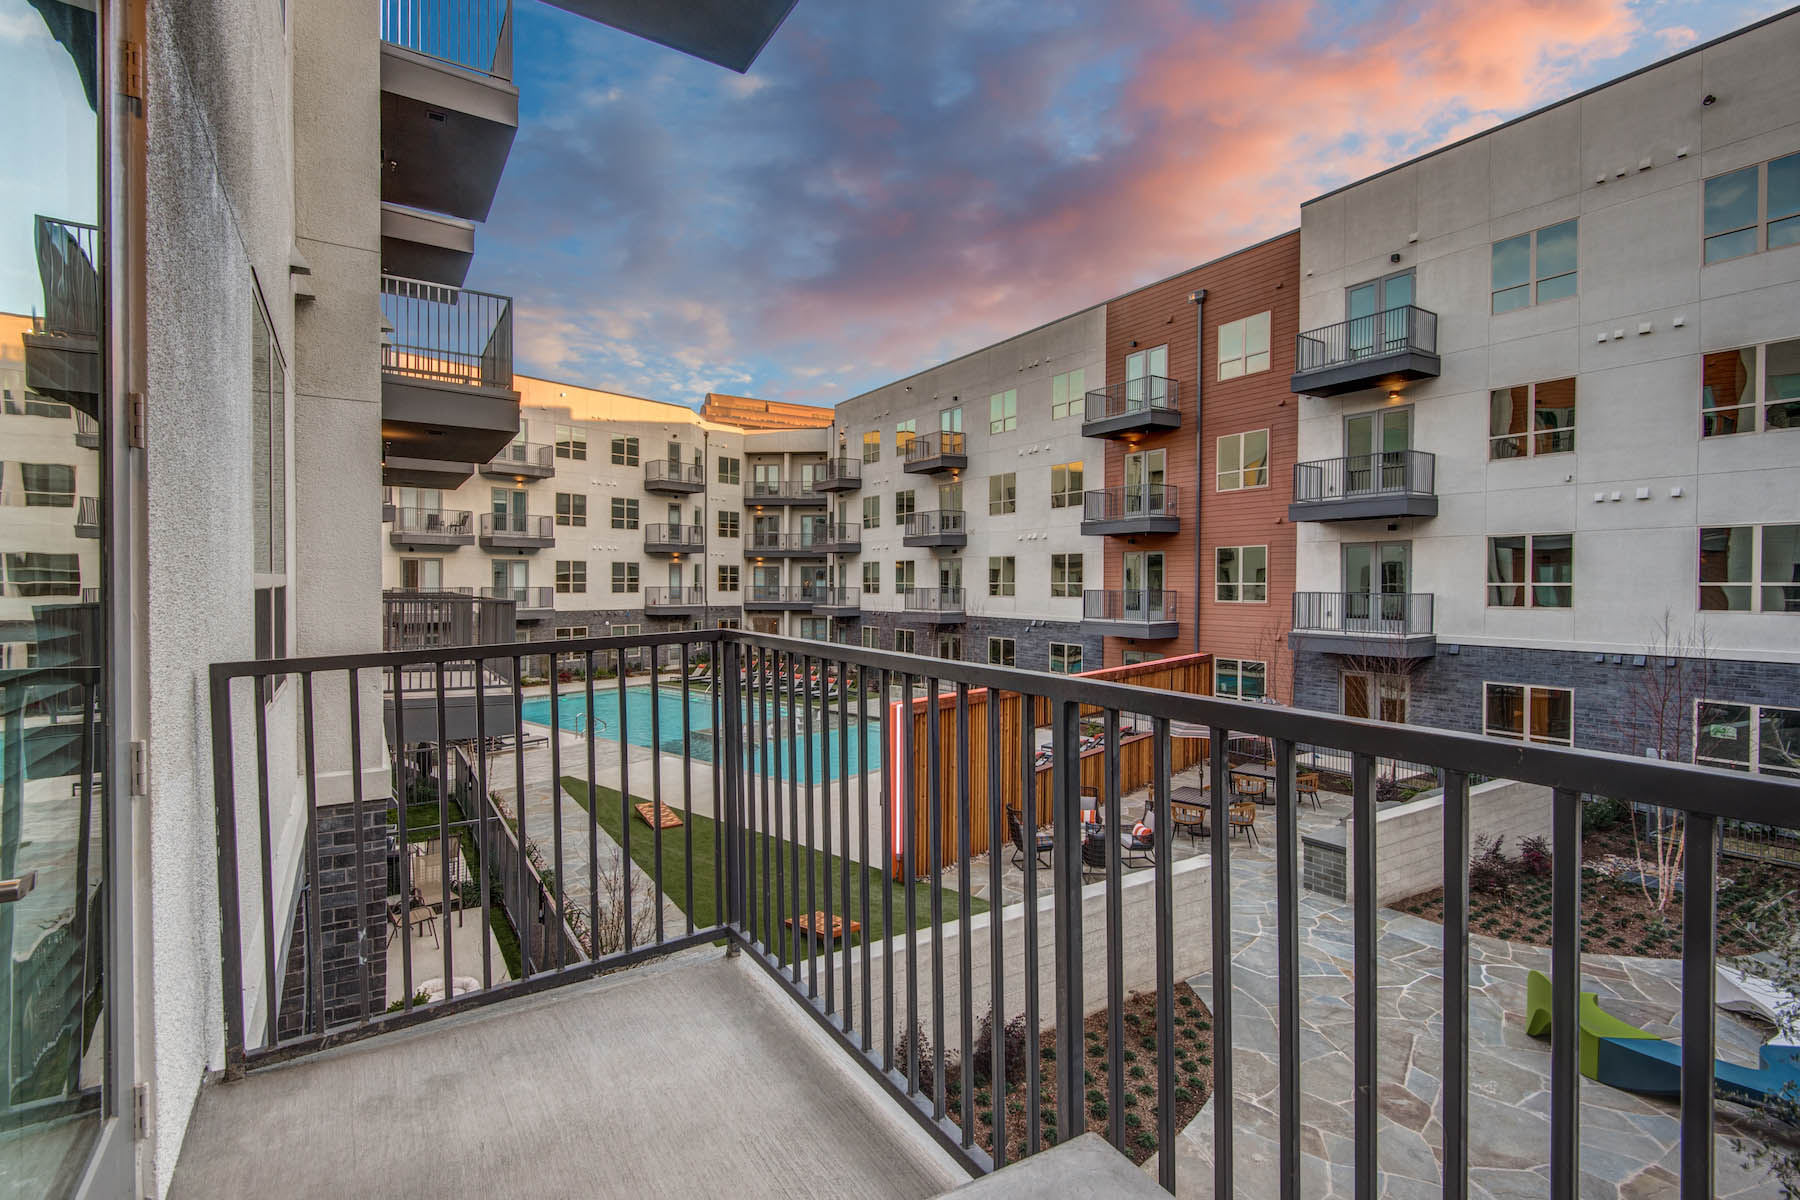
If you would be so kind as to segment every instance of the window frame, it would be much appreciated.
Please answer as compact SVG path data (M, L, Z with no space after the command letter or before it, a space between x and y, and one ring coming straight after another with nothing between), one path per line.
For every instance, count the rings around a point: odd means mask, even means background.
M1015 515L1017 510L1017 472L1003 472L989 475L989 516ZM1000 490L1000 496L995 496L996 488Z
M1269 576L1268 544L1247 545L1215 547L1214 602L1222 604L1268 604ZM1262 576L1260 582L1249 582L1246 577L1247 551L1260 551ZM1223 575L1224 565L1220 558L1228 552L1235 552L1233 579ZM1248 594L1250 589L1260 589L1260 596L1253 597ZM1233 593L1229 597L1225 594L1228 589Z
M1254 429L1219 436L1215 443L1215 491L1220 492L1231 492L1266 488L1270 486L1271 467L1269 446L1271 429ZM1245 467L1247 440L1260 435L1263 447L1260 468ZM1229 470L1222 466L1226 443L1235 444L1237 466ZM1244 483L1245 477L1254 471L1260 472L1260 482ZM1234 481L1227 485L1228 476Z
M1490 317L1527 308L1579 298L1579 215L1493 241L1490 245ZM1546 276L1539 273L1539 243L1543 234L1561 229L1566 226L1574 226L1575 249L1574 266L1569 270ZM1493 255L1500 247L1514 243L1527 238L1526 278L1522 282L1497 288L1493 272ZM1571 277L1575 280L1570 293L1543 299L1540 294L1544 284ZM1518 291L1522 287L1526 292L1525 302L1498 308L1501 295Z
M988 560L988 596L993 597L1016 597L1017 556L1006 555L1004 556L990 556Z
M638 594L641 586L641 576L638 563L634 561L616 561L611 564L611 594Z
M554 457L571 461L587 461L587 441L585 428L579 426L556 424L553 429L555 440L555 448Z
M1800 726L1800 706L1788 704L1771 704L1701 697L1694 700L1693 725L1693 761L1699 764L1756 774L1769 774L1779 778L1800 779L1800 761L1793 769L1765 764L1762 748L1765 711L1770 710L1793 714L1795 723ZM1702 725L1701 719L1703 706L1740 708L1746 710L1746 756L1743 761L1702 753L1700 736Z
M990 410L989 433L993 435L1016 431L1018 426L1017 403L1018 393L1016 388L1010 388L990 395Z
M1507 680L1483 680L1482 731L1484 735L1532 744L1554 745L1573 747L1575 738L1575 721L1574 689L1547 685L1528 684ZM1537 693L1559 694L1568 697L1568 719L1569 735L1566 740L1547 736L1535 736L1532 729L1533 700ZM1517 688L1521 694L1520 712L1522 725L1519 733L1495 728L1493 720L1494 690L1500 688Z
M1083 667L1083 645L1078 642L1062 642L1052 641L1048 645L1047 670L1052 673L1071 675L1079 674Z
M1780 156L1720 173L1702 181L1700 220L1701 266L1705 267L1748 257L1758 254L1800 245L1800 207L1770 216L1770 176L1777 165L1791 164L1784 169L1793 171L1800 188L1800 153ZM1749 172L1755 172L1753 221L1711 233L1707 233L1707 191L1713 184ZM1747 232L1754 232L1750 249L1713 258L1708 256L1708 244ZM1792 240L1771 246L1771 227L1791 225L1795 231Z
M1085 551L1051 553L1051 572L1050 595L1052 599L1083 598L1085 579Z
M611 497L609 508L609 528L621 530L638 530L641 525L641 507L637 497Z
M903 526L906 519L917 512L917 497L915 489L907 489L894 492L894 521L896 526Z
M1214 660L1215 695L1237 699L1261 700L1268 696L1268 661L1232 657L1221 657ZM1243 689L1243 682L1247 667L1258 667L1263 688L1253 696L1246 696ZM1231 676L1235 684L1231 690L1220 690L1217 684L1224 675L1224 664L1232 664Z
M861 564L862 578L862 595L880 595L880 563L876 561L866 561Z
M861 436L862 460L864 464L879 462L881 454L881 436L878 430L864 431Z
M1059 420L1071 418L1085 419L1086 369L1084 365L1052 376L1051 420ZM1058 399L1059 389L1063 398Z
M876 529L881 527L881 499L879 495L870 495L862 497L862 529Z
M1512 461L1575 452L1580 407L1578 377L1562 377L1490 389L1489 408L1488 462ZM1570 425L1545 428L1539 426L1538 389L1544 386L1568 383L1573 394L1569 410L1572 415ZM1521 388L1526 389L1524 417L1527 427L1521 432L1508 431L1499 433L1494 432L1495 402L1500 393L1510 393ZM1512 442L1523 442L1523 450L1513 454L1498 454L1499 446ZM1560 448L1542 449L1543 443L1556 441L1565 434L1567 445Z
M996 635L989 635L987 639L987 665L1015 667L1017 662L1017 645L1016 638Z
M1779 522L1699 527L1697 537L1696 577L1698 586L1696 596L1698 612L1727 612L1759 615L1800 613L1800 583L1789 579L1765 579L1766 532L1770 529L1792 530L1796 544L1800 546L1800 522ZM1752 538L1748 560L1751 572L1747 578L1706 579L1706 541L1709 533L1727 533L1742 529L1752 530ZM1727 597L1734 590L1746 590L1750 602L1748 607L1708 605L1708 590ZM1770 592L1776 593L1791 592L1793 599L1778 599L1775 607L1768 606Z
M555 560L555 594L585 594L587 590L587 562L583 560Z
M1701 353L1700 417L1702 439L1729 437L1742 434L1783 432L1800 428L1800 396L1770 398L1768 394L1770 350L1792 346L1795 353L1800 354L1800 338L1788 338ZM1747 352L1752 354L1748 399L1736 404L1708 406L1707 361L1725 355L1741 356ZM1770 425L1768 416L1773 408L1794 409L1791 424ZM1709 428L1716 422L1722 423L1728 413L1737 426L1730 429ZM1800 371L1781 375L1784 380L1791 373L1800 378Z
M1081 508L1083 504L1084 481L1085 473L1083 459L1053 465L1050 469L1050 509ZM1058 489L1058 472L1063 472L1063 488Z
M908 449L917 436L917 418L909 418L895 422L895 453L896 457L904 458Z
M721 538L736 539L741 537L741 514L735 510L722 508L717 512L716 529L717 535Z
M916 587L916 560L895 560L894 565L894 589L897 594L904 594Z
M588 514L587 507L588 497L583 493L557 492L555 496L555 525L563 527L586 527Z
M1227 322L1220 322L1215 328L1216 380L1222 382L1268 371L1272 364L1272 309ZM1251 348L1259 341L1260 349ZM1228 348L1228 339L1233 343Z
M1534 609L1570 612L1573 608L1573 592L1575 584L1575 536L1573 531L1508 534L1488 534L1486 540L1485 569L1486 579L1484 596L1487 608ZM1568 539L1569 577L1567 582L1546 582L1537 580L1537 548L1539 539ZM1495 565L1495 542L1524 539L1525 578L1517 580L1497 580L1492 576ZM1539 592L1543 589L1564 589L1567 599L1561 604L1539 602ZM1522 602L1514 604L1495 600L1505 589L1518 589L1523 597Z
M716 482L730 486L741 486L741 473L742 461L740 457L734 456L718 455L717 459Z
M723 593L728 592L734 593L741 591L741 567L736 564L717 564L715 575L715 591Z
M896 627L894 631L893 642L893 648L896 652L912 654L916 652L916 631L911 629Z
M639 436L616 434L611 436L609 447L609 460L611 465L629 467L638 467L641 462L641 449Z

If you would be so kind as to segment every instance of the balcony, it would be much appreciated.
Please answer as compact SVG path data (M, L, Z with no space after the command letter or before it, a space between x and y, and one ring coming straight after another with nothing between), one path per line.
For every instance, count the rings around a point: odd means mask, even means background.
M903 529L903 544L909 547L942 548L959 548L967 545L966 515L963 509L916 512L906 517Z
M382 273L460 288L464 283L474 253L474 222L383 202L380 217L380 261Z
M962 432L942 431L915 437L906 446L902 468L906 473L923 474L957 471L967 468L968 462L966 437Z
M645 588L644 593L644 608L646 615L672 617L703 616L707 608L705 589L701 587L677 587L662 586Z
M1080 531L1083 535L1112 536L1173 533L1179 531L1178 487L1158 484L1115 487L1085 492L1083 496L1083 516Z
M23 334L26 390L69 404L79 412L97 418L102 382L101 334L104 315L100 273L101 243L97 226L36 215L34 222L35 251L44 300L44 313L32 317L31 328Z
M98 421L84 412L77 411L74 415L74 439L77 445L84 449L98 449L100 442L100 430Z
M389 535L390 545L404 550L454 548L473 545L476 538L474 517L470 511L416 508L395 508Z
M549 478L555 475L555 462L552 445L513 442L481 466L480 473L486 477L511 479L521 482L528 480Z
M829 500L824 494L818 491L813 480L761 480L753 479L744 491L744 503L746 507L755 507L780 505L825 506Z
M655 459L644 462L644 489L649 492L672 495L687 495L703 491L706 485L705 468L701 463L686 463L672 459Z
M815 490L829 492L847 492L859 490L862 482L861 461L853 458L834 458L826 461L820 474L815 477Z
M965 618L965 590L959 587L911 588L904 592L904 610L909 617L920 617L933 624L962 624Z
M77 498L74 521L74 531L76 538L95 539L100 537L102 524L100 503L97 497L82 496Z
M511 0L425 0L415 4L390 3L381 5L381 201L479 222L487 219L517 131L520 95L513 81L513 14Z
M1437 351L1437 314L1414 306L1402 306L1297 335L1295 368L1290 391L1325 398L1373 388L1390 388L1407 381L1439 377L1440 361Z
M1416 660L1435 656L1432 593L1348 593L1296 592L1293 598L1292 630L1287 640L1294 651L1334 654L1383 659Z
M743 594L743 610L750 612L810 611L829 590L821 586L801 585L753 584Z
M511 601L514 606L515 618L519 621L540 621L554 614L554 588L550 586L490 586L479 589L479 597L485 601Z
M857 587L839 587L816 590L812 611L814 615L832 617L842 620L859 616L861 611L861 589Z
M512 305L509 297L445 287L422 281L383 276L380 308L387 329L382 349L382 431L385 458L464 464L485 462L514 442L519 433L519 397L512 387ZM406 482L384 467L384 482L391 485Z
M482 548L490 550L534 550L552 548L555 544L554 518L547 515L540 516L521 513L491 513L480 513L478 543Z
M1085 393L1082 436L1106 438L1132 437L1177 429L1181 424L1179 385L1177 380L1156 376L1145 376L1121 381Z
M1100 589L1083 591L1083 630L1124 638L1158 640L1176 637L1180 631L1179 594L1173 590L1137 589Z
M828 524L813 527L802 534L814 537L826 553L836 554L858 554L861 549L861 526L856 524Z
M1407 450L1298 463L1294 469L1294 495L1288 511L1290 521L1333 521L1435 516L1438 510L1435 489L1435 456L1427 452Z
M644 526L644 549L647 554L677 554L702 552L705 547L705 530L703 526L692 524L680 525L663 523Z
M753 531L746 543L746 556L754 558L821 558L833 552L825 535L826 526L816 526L798 533L788 534Z
M390 524L396 519L397 507L392 489L384 489L381 504L380 517L382 524Z

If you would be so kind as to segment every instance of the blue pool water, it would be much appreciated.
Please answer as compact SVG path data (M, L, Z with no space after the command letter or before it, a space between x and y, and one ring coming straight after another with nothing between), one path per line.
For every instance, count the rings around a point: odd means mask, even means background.
M683 749L682 697L680 687L663 687L657 701L659 721L653 722L650 686L631 686L625 692L622 722L619 688L596 683L591 722L585 688L559 693L555 722L564 730L579 733L590 731L613 742L620 740L621 724L631 745L646 748L658 746L667 753L680 754ZM811 739L779 737L772 757L773 775L786 779L791 764L801 780L807 779L807 744L810 739L811 778L816 781L869 771L879 766L881 751L878 722L869 722L861 737L855 735L853 719L849 736L839 728L820 729L820 717L815 704ZM688 705L688 740L696 761L713 762L715 742L711 693L703 690L690 690ZM524 721L547 726L551 724L551 699L547 696L524 700L522 711ZM752 750L751 763L760 770L764 752L759 745Z

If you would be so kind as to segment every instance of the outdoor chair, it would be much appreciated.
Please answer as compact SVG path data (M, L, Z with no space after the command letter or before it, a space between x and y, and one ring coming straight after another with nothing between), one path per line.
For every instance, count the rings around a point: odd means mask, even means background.
M1318 772L1301 772L1297 777L1296 784L1296 798L1302 801L1310 799L1316 810L1322 808L1319 794L1320 786L1320 777Z
M1257 805L1250 801L1238 801L1230 805L1230 822L1231 832L1235 834L1241 831L1249 844L1260 845L1256 829Z
M1141 834L1134 828L1119 832L1121 851L1121 866L1142 867L1155 865L1155 833L1149 830ZM1107 851L1105 826L1090 827L1094 832L1084 832L1081 848L1083 874L1084 880L1104 875L1107 868Z
M1235 797L1256 803L1272 803L1268 787L1269 781L1265 776L1235 771L1230 774L1231 793Z
M1176 833L1185 832L1193 842L1202 837L1209 837L1204 802L1193 803L1172 800L1170 804L1170 817Z
M1034 845L1028 848L1026 842L1020 810L1016 808L1007 808L1009 839L1013 848L1011 861L1013 866L1022 866L1025 853L1034 853L1037 866L1048 868L1053 854L1054 840L1052 835L1040 829L1034 829Z

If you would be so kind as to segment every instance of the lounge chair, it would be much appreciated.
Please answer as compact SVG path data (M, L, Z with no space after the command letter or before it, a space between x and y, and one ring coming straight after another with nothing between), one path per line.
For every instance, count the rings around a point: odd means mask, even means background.
M1038 867L1049 868L1054 848L1054 840L1052 835L1040 829L1034 829L1034 843L1032 847L1027 847L1020 810L1008 807L1007 814L1009 837L1013 849L1011 862L1015 866L1023 866L1025 853L1033 853Z
M1128 867L1155 866L1155 839L1153 831L1141 834L1134 828L1123 830L1118 834L1122 852L1120 865ZM1107 868L1107 851L1104 833L1097 835L1083 835L1081 848L1084 879L1104 874Z

